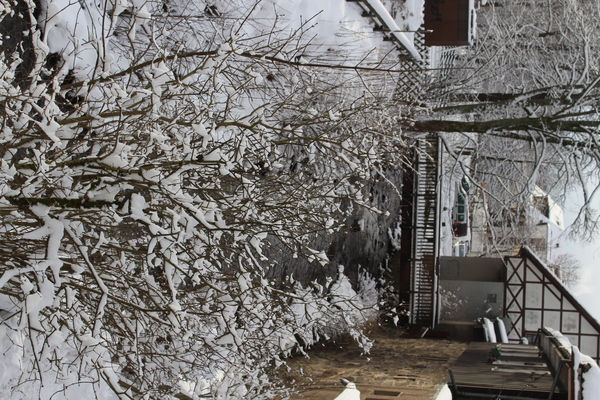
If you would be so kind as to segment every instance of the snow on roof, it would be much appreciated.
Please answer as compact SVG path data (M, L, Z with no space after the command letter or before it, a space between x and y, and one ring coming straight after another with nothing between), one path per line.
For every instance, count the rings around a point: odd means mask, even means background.
M373 34L373 29L368 20L361 17L361 8L354 5L344 0L323 0L319 1L305 0L270 0L275 9L285 11L281 16L282 25L289 24L288 28L292 30L300 29L303 23L310 19L311 31L315 36L311 39L320 44L354 46L361 44L375 47L380 46L384 39L382 34ZM417 30L423 22L423 0L416 0L404 5L404 11L395 20L391 15L388 8L379 0L364 0L390 30L390 32L415 60L421 60L421 56L417 50L412 39L400 28L398 24L406 25L409 30ZM265 10L272 13L272 8L268 6Z
M390 30L392 35L399 41L402 45L411 55L416 61L421 61L422 59L413 42L408 39L406 35L402 32L394 20L380 0L366 0L368 3L375 11Z
M563 230L565 229L564 218L564 212L561 206L553 200L551 196L536 185L532 191L532 196L537 197L541 197L547 200L548 206L548 213L547 217L548 221Z

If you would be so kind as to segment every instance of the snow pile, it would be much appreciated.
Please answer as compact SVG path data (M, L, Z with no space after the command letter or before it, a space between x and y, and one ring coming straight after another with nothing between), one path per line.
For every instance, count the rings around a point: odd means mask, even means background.
M362 269L359 264L358 289L358 294L363 311L361 316L368 321L375 321L379 316L379 304L386 286L385 277L377 280L364 269Z
M578 347L571 344L568 338L558 331L547 327L543 328L550 333L572 356L573 360L573 370L574 374L573 381L575 386L574 393L581 393L581 399L600 399L600 369L595 361L590 357L580 352Z
M358 59L362 65L377 59L372 57L385 49L384 36L379 32L373 32L373 27L366 18L361 15L361 8L349 2L336 0L327 0L318 2L307 0L268 0L259 3L253 14L256 21L266 20L270 22L274 11L280 16L273 30L286 33L308 31L311 27L310 36L300 40L303 44L305 39L311 44L302 55L304 62L314 57L323 60L327 52L340 50L345 53L344 65L351 65ZM414 45L414 33L410 32L405 34L405 30L417 31L423 22L423 0L407 2L399 11L395 3L385 4L378 0L368 0L369 4L391 30L391 32L416 60L422 59ZM292 47L283 48L276 56L291 59ZM250 38L254 37L256 32L251 29L243 28L244 36ZM372 54L361 60L357 55L370 53L369 48ZM390 15L390 10L394 10L395 18Z
M447 384L444 384L439 392L436 397L435 400L452 400L452 393L450 389Z
M572 347L570 340L559 331L553 329L548 327L544 327L544 329L550 333L560 344L563 347L570 352Z
M306 288L299 283L290 278L293 283L295 295L290 307L294 314L297 328L293 333L293 337L300 340L300 345L304 348L311 347L318 342L332 339L344 333L350 333L367 354L371 346L371 342L361 333L360 326L376 318L377 304L365 304L362 299L370 297L370 280L366 282L367 288L357 293L353 288L348 278L343 272L344 267L340 265L337 279L323 286L314 281ZM296 343L289 349L296 349Z
M574 380L575 384L575 393L581 393L581 398L587 400L600 399L600 369L595 361L590 357L580 353L577 347L573 346L572 350L573 360L573 370L575 374Z
M497 343L497 340L494 325L492 321L485 317L481 320L484 331L484 334L487 342Z
M503 320L501 318L497 318L497 323L500 335L501 343L507 343L509 342L507 334L506 327Z
M344 379L342 380L345 385L345 389L337 396L336 396L334 400L360 400L360 392L357 388L355 384L352 382L348 382L348 381Z

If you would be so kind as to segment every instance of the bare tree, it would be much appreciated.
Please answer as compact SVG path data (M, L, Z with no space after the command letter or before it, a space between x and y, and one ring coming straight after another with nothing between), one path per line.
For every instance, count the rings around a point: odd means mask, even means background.
M307 289L292 280L272 283L265 278L270 261L263 252L269 238L312 263L328 263L327 255L310 247L314 234L335 231L354 207L371 207L363 191L366 182L388 164L401 163L405 143L397 134L398 116L389 105L399 100L393 90L398 60L387 54L323 61L310 34L310 20L293 30L280 26L277 11L268 19L260 3L223 2L219 7L190 2L109 2L84 6L77 2L20 3L17 15L12 4L3 1L0 16L3 23L20 14L21 41L3 43L3 57L0 61L0 196L0 296L2 347L7 360L22 360L3 387L15 393L51 390L68 394L88 386L87 396L129 398L209 395L235 398L254 397L269 389L266 368L279 363L281 356L342 330L351 331L367 350L369 343L359 329L365 304L350 293L341 272L336 282L314 283Z
M580 273L581 265L574 255L565 253L556 256L548 265L562 282L569 288L575 288L579 284L581 276Z
M418 131L452 132L456 135L469 134L465 145L472 152L474 160L468 173L485 191L495 209L493 214L504 220L514 212L516 204L525 204L535 186L539 186L561 202L570 191L578 191L584 201L571 232L585 239L592 239L599 221L592 207L592 200L599 190L600 150L598 143L599 122L597 116L597 106L600 59L596 56L599 45L596 24L598 9L596 2L575 2L566 0L549 2L497 2L481 9L478 18L480 26L478 43L470 54L463 57L461 66L470 68L453 70L453 79L433 92L440 96L440 91L445 92L446 103L433 106L433 113L419 117L412 128Z

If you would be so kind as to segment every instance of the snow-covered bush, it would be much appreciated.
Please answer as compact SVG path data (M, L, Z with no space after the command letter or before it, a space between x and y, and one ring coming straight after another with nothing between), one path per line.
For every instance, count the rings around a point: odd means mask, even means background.
M362 330L363 326L376 321L378 314L378 303L376 283L367 273L363 273L360 278L358 291L356 291L344 272L344 267L339 265L336 280L329 279L326 285L321 285L313 281L308 287L304 287L298 282L293 282L293 295L290 306L295 318L295 326L294 335L298 341L296 349L302 352L304 348L308 348L319 342L331 340L343 335L349 334L354 338L365 353L369 353L372 343Z
M383 164L379 152L390 154L405 144L393 135L397 120L379 102L392 97L384 73L379 81L350 68L312 69L304 64L312 45L307 24L290 31L265 3L248 5L232 0L209 6L203 3L120 1L100 2L40 1L41 11L32 3L1 3L0 19L21 26L21 42L4 41L0 63L0 282L1 347L6 359L0 378L2 397L24 398L36 393L39 397L94 398L167 398L175 395L196 398L210 393L216 398L254 398L269 389L265 370L299 345L297 337L318 339L323 327L356 311L342 273L331 290L309 295L306 289L286 290L265 277L270 261L262 251L269 236L310 262L328 263L327 255L309 248L311 234L336 230L351 207L341 210L340 203L363 206L362 182ZM366 343L356 318L344 321L355 337ZM298 312L303 307L312 314Z

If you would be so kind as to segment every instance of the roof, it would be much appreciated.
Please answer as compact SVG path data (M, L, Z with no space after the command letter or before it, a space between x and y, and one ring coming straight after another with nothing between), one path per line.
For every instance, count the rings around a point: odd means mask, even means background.
M509 339L514 342L519 341L521 337L534 336L540 328L547 327L562 332L569 341L598 362L600 358L600 324L574 296L536 254L528 246L522 246L518 257L510 256L505 257L506 271L505 302L504 311L506 316L511 319L511 326L509 330Z

